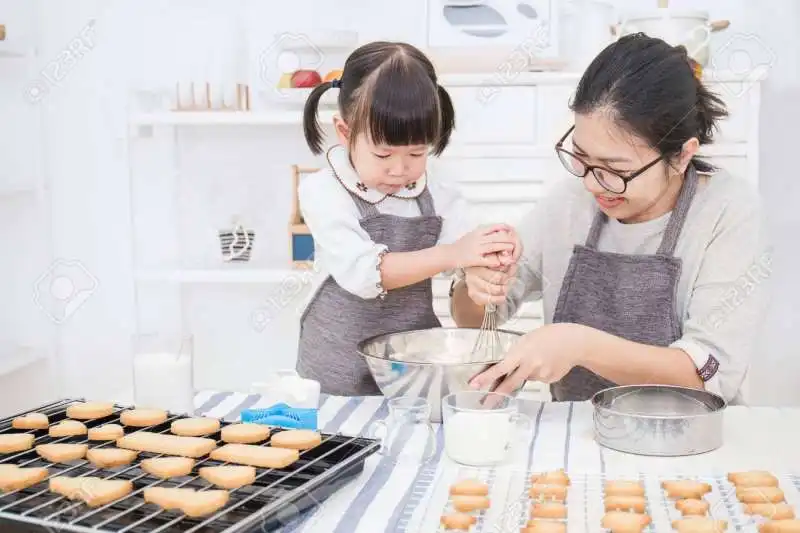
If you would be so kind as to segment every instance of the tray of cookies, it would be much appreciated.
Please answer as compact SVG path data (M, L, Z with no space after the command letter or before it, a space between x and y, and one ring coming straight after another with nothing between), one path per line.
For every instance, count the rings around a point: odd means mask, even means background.
M613 475L568 473L563 470L529 473L521 494L509 493L503 502L492 502L493 489L486 483L474 478L461 478L450 486L447 503L442 511L439 532L466 531L473 533L570 533L574 532L647 533L665 532L692 533L746 532L751 533L800 533L800 476L753 470L711 476L681 475L658 476L649 474L622 477ZM487 509L498 505L503 507L491 523L485 520Z
M379 440L324 433L303 429L284 429L252 423L239 423L80 399L65 399L0 421L0 530L5 533L28 532L155 532L232 533L274 531L327 498L362 471L365 459L380 449Z

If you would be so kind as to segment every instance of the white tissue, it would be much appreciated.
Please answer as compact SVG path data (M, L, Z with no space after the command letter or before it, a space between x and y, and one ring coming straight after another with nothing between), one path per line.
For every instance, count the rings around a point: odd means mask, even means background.
M251 387L251 392L263 396L258 404L267 407L280 403L284 403L294 408L315 409L319 408L320 385L318 381L302 378L293 370L277 372L269 376L265 382L254 383Z

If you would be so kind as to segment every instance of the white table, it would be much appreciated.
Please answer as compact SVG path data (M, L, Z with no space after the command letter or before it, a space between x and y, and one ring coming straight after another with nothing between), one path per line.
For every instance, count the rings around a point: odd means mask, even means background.
M570 506L569 531L597 531L602 510L595 504L581 505L585 494L598 496L603 479L618 479L644 476L654 494L658 491L658 476L690 475L708 480L716 488L709 496L716 509L722 506L725 488L717 484L729 471L753 469L769 470L779 476L788 501L800 512L800 493L787 475L800 472L800 409L729 407L725 414L725 441L721 449L706 454L679 458L658 458L629 455L599 447L592 438L592 409L588 403L547 403L524 401L524 411L532 418L533 430L523 435L508 464L491 469L469 469L451 462L442 451L442 430L437 425L438 447L435 459L426 465L395 466L377 454L369 458L362 474L307 514L283 528L283 532L358 533L408 532L436 532L440 516L447 505L449 486L459 478L478 476L490 482L492 506L471 531L475 533L519 532L518 514L528 506L520 504L529 472L566 468L573 482L568 498L580 499ZM354 435L364 434L373 423L386 416L386 404L381 397L354 398L324 397L319 414L319 424L322 431ZM198 413L234 420L245 407L261 406L256 395L208 391L197 396ZM651 500L654 514L666 521L670 508ZM407 445L421 453L422 432L416 433ZM751 527L737 528L735 518L730 531L756 531ZM572 509L584 509L587 516L575 516Z

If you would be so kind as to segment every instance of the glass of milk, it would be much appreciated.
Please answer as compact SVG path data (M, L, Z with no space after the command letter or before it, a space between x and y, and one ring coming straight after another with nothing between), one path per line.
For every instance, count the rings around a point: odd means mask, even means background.
M191 335L149 333L135 336L133 362L134 392L135 407L163 409L175 413L194 414L193 353L193 339Z
M530 418L519 411L519 402L513 397L497 393L482 391L461 391L443 397L442 404L444 431L444 449L448 457L459 464L471 466L482 466L495 465L503 462L509 457L513 444L524 437L522 431L529 430L531 423Z

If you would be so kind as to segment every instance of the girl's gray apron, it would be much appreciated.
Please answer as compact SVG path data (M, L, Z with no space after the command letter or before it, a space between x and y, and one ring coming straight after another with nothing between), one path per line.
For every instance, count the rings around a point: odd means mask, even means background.
M601 231L606 221L606 215L598 210L595 216L585 244L575 246L560 292L553 318L554 323L565 322L583 324L632 341L652 345L667 346L682 336L682 329L676 306L676 294L682 266L682 260L673 256L677 241L696 190L698 178L694 166L689 165L679 197L666 226L660 246L655 255L630 255L598 251L597 246ZM578 365L560 380L549 387L555 401L580 401L590 399L592 395L602 389L617 385Z
M320 381L322 393L345 396L358 395L379 395L380 391L361 356L357 352L357 343L372 336L412 329L426 329L442 326L433 309L432 280L428 279L409 286L388 291L384 298L363 299L342 289L332 277L328 276L318 289L302 315L297 370L300 376ZM432 247L437 244L442 226L442 218L436 215L432 196L427 188L416 198L422 215L410 218L380 213L374 205L351 193L360 213L360 224L374 242L385 244L390 252L411 252Z

